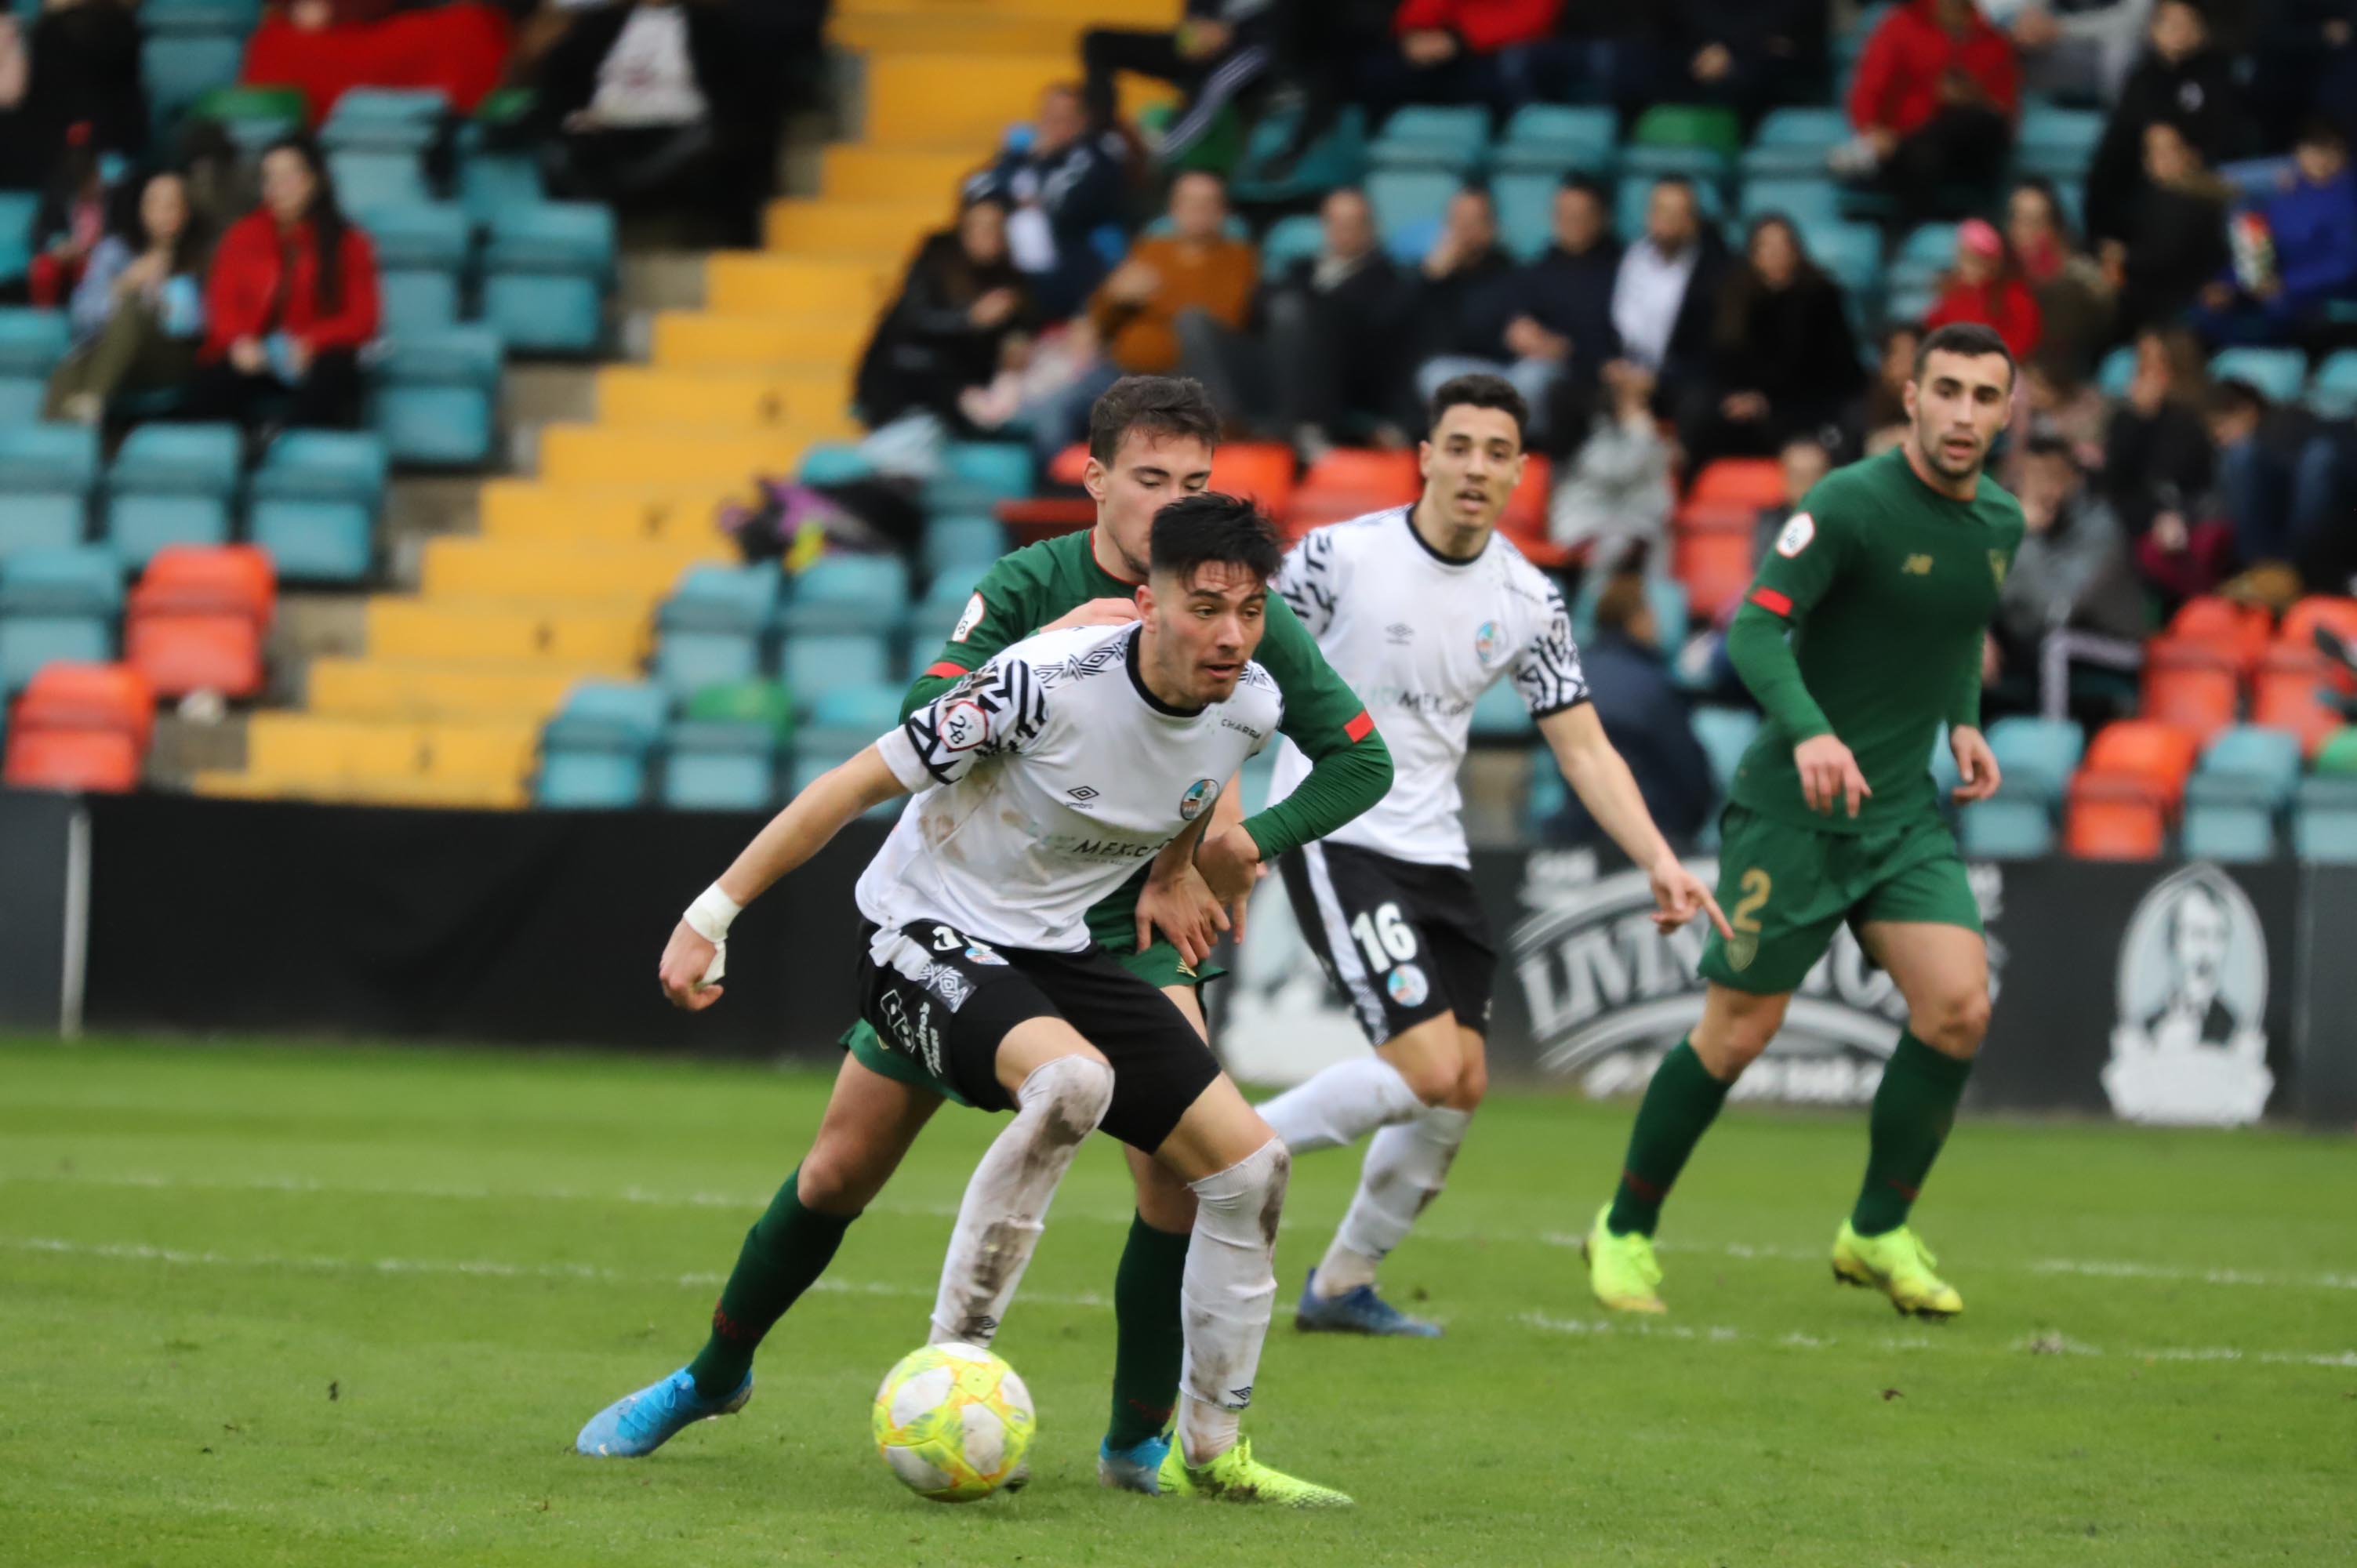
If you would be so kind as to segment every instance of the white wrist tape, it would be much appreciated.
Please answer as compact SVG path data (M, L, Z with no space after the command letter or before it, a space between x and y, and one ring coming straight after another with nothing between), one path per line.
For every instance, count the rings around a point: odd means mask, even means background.
M706 940L717 945L725 941L734 918L742 912L743 907L726 895L716 882L698 896L683 916L683 922Z

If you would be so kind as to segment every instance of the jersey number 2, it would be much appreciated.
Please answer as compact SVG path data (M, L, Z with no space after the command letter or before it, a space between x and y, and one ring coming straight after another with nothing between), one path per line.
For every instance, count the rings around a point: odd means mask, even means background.
M1378 974L1387 971L1394 961L1405 962L1413 959L1418 951L1415 930L1403 920L1396 902L1386 902L1371 913L1362 910L1350 925L1350 931L1365 953L1372 970Z

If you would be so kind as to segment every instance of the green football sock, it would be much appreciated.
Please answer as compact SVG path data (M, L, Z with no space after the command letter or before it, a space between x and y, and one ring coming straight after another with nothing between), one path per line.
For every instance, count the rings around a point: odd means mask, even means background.
M1135 1216L1117 1272L1114 1293L1116 1340L1111 1416L1105 1442L1114 1448L1128 1448L1164 1431L1175 1407L1184 1353L1180 1285L1191 1234L1166 1232L1151 1227L1142 1216Z
M1613 1234L1654 1234L1661 1207L1692 1152L1718 1112L1731 1086L1713 1077L1685 1039L1663 1058L1649 1085L1634 1125L1607 1225Z
M1973 1063L1939 1053L1909 1032L1903 1032L1886 1067L1871 1108L1869 1155L1864 1182L1850 1220L1860 1235L1879 1235L1905 1224L1910 1208L1950 1131Z
M852 1219L822 1213L804 1207L797 1197L798 1168L780 1188L767 1211L748 1230L737 1260L713 1311L710 1337L688 1367L700 1396L710 1400L734 1393L749 1371L755 1352L768 1331L829 1265Z

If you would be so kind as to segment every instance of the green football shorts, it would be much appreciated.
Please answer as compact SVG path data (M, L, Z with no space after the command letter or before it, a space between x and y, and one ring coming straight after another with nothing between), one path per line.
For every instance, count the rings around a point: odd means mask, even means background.
M1731 941L1712 931L1703 954L1699 972L1706 980L1753 994L1772 995L1793 993L1829 947L1835 929L1846 920L1855 929L1878 921L1947 924L1982 932L1979 911L1953 832L1934 811L1883 832L1862 834L1820 831L1760 816L1743 806L1729 803L1723 813L1717 898L1736 934Z
M880 1035L865 1018L856 1020L839 1037L839 1043L870 1070L964 1105L972 1104L943 1078L930 1071L921 1057ZM1196 969L1186 964L1172 943L1158 940L1142 952L1129 950L1135 940L1134 931L1125 941L1104 943L1123 967L1161 991L1181 985L1200 986L1226 973L1224 968L1208 963ZM1113 928L1093 918L1098 911L1092 911L1092 928L1102 942Z

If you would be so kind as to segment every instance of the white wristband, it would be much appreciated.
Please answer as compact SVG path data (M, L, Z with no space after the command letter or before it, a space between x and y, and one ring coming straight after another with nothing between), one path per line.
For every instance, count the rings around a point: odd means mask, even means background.
M683 915L683 922L706 940L716 944L725 941L731 924L743 907L726 895L716 882L699 896Z

